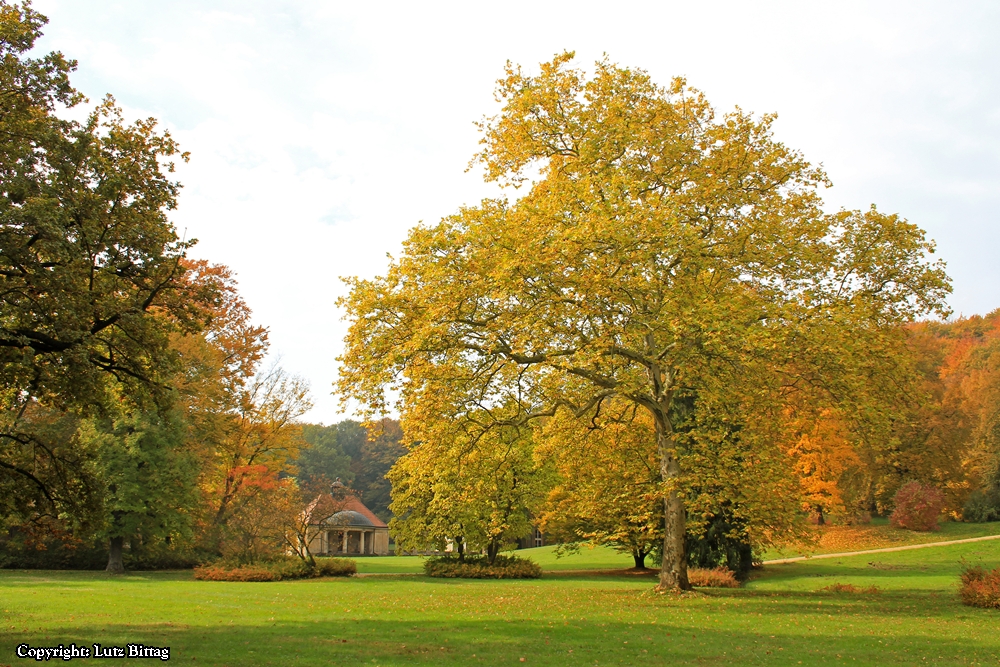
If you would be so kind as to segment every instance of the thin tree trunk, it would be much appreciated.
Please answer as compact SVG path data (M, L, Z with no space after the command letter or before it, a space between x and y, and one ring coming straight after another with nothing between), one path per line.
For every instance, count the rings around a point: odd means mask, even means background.
M499 541L495 539L491 539L487 547L488 564L493 565L498 554L500 545Z
M110 539L109 548L109 557L107 566L105 571L110 574L125 574L125 569L123 563L123 551L124 537L114 537Z
M465 562L465 551L464 538L461 536L455 536L455 541L458 557L459 562Z
M676 490L672 489L664 500L665 506L664 547L658 590L692 590L688 580L684 541L686 528L686 514L684 505ZM671 482L680 476L680 467L677 459L673 440L667 432L668 426L656 420L657 439L661 463L661 476L664 482Z

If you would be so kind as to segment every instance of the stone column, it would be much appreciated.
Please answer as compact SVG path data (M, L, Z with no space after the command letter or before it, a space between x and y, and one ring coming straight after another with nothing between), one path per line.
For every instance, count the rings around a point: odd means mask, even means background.
M367 533L364 531L359 531L359 554L366 554L365 546L366 548L366 537Z
M348 546L348 531L344 530L342 533L342 553L347 554Z

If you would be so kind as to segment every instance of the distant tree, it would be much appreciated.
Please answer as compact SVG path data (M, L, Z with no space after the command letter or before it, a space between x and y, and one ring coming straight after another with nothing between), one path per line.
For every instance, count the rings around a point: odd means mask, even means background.
M663 540L663 496L652 424L647 415L627 406L610 403L602 414L592 419L581 419L562 414L550 420L536 431L539 455L552 460L557 474L556 483L539 513L540 524L546 533L568 543L587 541L597 544L607 544L632 556L636 568L645 568L645 560Z
M109 546L107 572L114 574L124 573L123 550L126 543L144 542L150 546L156 541L169 541L190 535L196 514L198 469L196 459L183 447L183 424L178 413L164 415L126 413L113 420L88 419L83 422L76 437L95 452L96 474L101 483L102 521L98 533Z
M217 532L247 508L257 504L256 497L262 488L257 481L269 479L268 475L288 472L304 444L298 419L311 407L307 386L302 379L289 375L279 367L273 366L254 375L230 397L232 403L213 438L218 464L209 469L204 482L212 515L211 524Z
M386 418L365 426L358 421L346 420L327 426L319 425L304 425L302 434L309 447L303 448L295 463L299 480L307 486L322 478L333 480L340 478L344 483L352 486L368 508L383 520L388 521L391 515L389 509L391 486L386 476L390 468L406 451L402 444L402 431L397 421Z
M359 459L367 433L359 423L349 420L328 426L308 424L302 426L302 438L309 446L303 449L295 463L298 478L303 485L310 485L320 480L335 480L339 478L346 484L350 484L355 478L351 468L352 458L348 451L354 452Z
M289 549L310 566L315 566L315 560L310 546L314 540L332 527L326 520L347 508L351 497L350 493L332 489L332 485L327 478L314 478L305 486L294 485L297 493L292 493L287 496L289 501L279 509L285 513L285 542Z
M470 436L461 423L441 424L413 425L414 440L408 453L397 461L388 474L392 484L392 518L389 525L399 550L445 549L450 543L461 558L468 552L485 552L489 563L493 564L499 552L530 531L532 514L539 508L550 483L550 476L535 462L530 429L515 427L494 430L480 437Z
M288 548L287 535L290 523L303 511L302 499L292 478L282 478L266 465L249 465L236 471L241 480L239 495L235 499L225 522L217 526L218 551L226 560L241 564L252 564L271 559L284 554Z
M359 456L352 461L352 471L354 475L353 487L358 490L365 505L380 518L387 522L392 515L389 509L392 487L387 475L391 467L407 452L402 443L403 432L398 421L386 418L369 425L366 431L367 437L364 441Z
M854 440L845 423L832 410L823 410L818 413L799 416L799 433L794 443L789 449L789 454L795 461L795 470L801 481L803 498L803 509L812 514L818 525L823 525L830 516L849 516L857 514L857 489L850 484L850 479L858 477L864 464L858 454ZM793 421L796 417L789 413L789 419Z

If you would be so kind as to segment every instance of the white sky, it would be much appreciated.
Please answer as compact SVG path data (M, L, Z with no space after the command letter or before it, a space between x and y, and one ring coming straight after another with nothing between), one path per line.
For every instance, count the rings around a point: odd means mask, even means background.
M193 254L232 267L257 320L271 329L272 350L286 369L311 381L316 406L307 418L328 423L342 419L330 390L346 327L334 302L344 291L338 276L380 274L413 224L434 221L493 191L465 167L478 145L474 121L497 110L491 93L507 59L531 68L562 50L576 50L579 65L589 65L606 52L615 63L647 69L660 83L682 74L723 112L737 105L757 113L778 112L777 137L825 167L835 186L824 195L831 209L869 207L899 213L930 232L954 279L953 307L957 314L985 314L998 306L1000 218L1000 2L632 2L376 3L296 0L36 0L33 6L51 19L39 49L58 50L80 62L74 85L94 101L111 92L131 117L155 115L193 156L179 174L184 186L174 224L200 241Z

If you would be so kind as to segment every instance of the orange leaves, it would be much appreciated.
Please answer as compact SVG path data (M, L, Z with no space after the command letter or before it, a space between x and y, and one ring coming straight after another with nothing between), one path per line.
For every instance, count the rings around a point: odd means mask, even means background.
M832 514L841 514L846 510L844 492L841 482L847 472L859 468L862 463L855 450L845 423L838 415L830 410L822 410L813 422L800 424L803 431L798 440L789 450L789 455L795 458L795 471L800 479L804 496L804 509Z
M277 472L270 469L264 465L251 465L249 466L238 466L229 470L227 476L231 480L241 479L244 487L249 491L255 490L264 491L269 491L288 484L290 480L279 478Z

